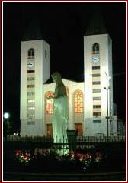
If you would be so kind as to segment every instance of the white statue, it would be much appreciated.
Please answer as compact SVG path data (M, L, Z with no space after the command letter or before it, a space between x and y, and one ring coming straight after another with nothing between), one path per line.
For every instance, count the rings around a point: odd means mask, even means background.
M55 92L53 96L53 117L52 121L53 129L53 136L54 142L67 142L67 131L69 115L68 96L67 98L66 88L63 83L62 80L60 73L56 72L57 73L53 73L52 76L53 80L56 84Z

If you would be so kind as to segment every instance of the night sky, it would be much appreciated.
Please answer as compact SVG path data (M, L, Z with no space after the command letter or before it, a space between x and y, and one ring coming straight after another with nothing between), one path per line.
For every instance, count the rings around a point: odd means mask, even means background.
M113 42L113 62L114 84L114 102L117 103L118 118L123 118L125 122L126 87L126 81L125 83L126 75L126 29L126 2L112 2L114 3L106 2L95 3L93 2L73 2L69 3L55 2L51 3L37 2L30 2L26 3L20 2L4 2L3 5L3 112L7 111L11 112L12 119L16 125L19 124L20 118L20 62L21 54L20 49L21 41L29 23L35 15L38 19L43 37L50 45L50 50L51 74L55 71L59 71L63 78L69 79L80 82L84 80L84 74L83 76L84 68L84 54L83 50L84 46L83 37L84 36L90 19L92 14L95 9L96 5L98 5L102 14L104 18L106 27L111 38Z

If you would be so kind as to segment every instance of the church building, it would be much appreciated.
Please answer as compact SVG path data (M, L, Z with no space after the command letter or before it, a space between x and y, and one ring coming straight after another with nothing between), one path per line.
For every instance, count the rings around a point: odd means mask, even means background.
M114 110L113 91L112 45L112 41L105 27L103 22L102 17L94 16L90 22L90 24L83 38L84 40L84 56L84 82L76 82L66 79L61 79L66 87L69 103L69 113L68 130L78 130L78 136L94 136L99 134L107 136L113 135L117 135L117 117ZM53 132L52 127L53 103L53 99L47 99L47 96L51 96L55 89L55 83L47 83L47 81L50 77L50 45L46 41L42 39L41 33L39 31L38 26L31 24L28 29L26 34L21 42L21 99L20 108L21 130L21 136L35 136L52 135Z

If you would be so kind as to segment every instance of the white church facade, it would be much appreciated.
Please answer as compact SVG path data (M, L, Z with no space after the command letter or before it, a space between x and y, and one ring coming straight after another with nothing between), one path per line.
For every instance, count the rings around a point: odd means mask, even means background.
M103 26L99 24L99 32L95 33L95 29L94 25L84 37L84 82L75 82L67 79L63 79L63 82L66 87L69 103L69 114L68 129L71 130L78 129L78 135L87 136L93 136L97 134L109 135L117 135L117 117L114 113L113 88L112 53L112 41L108 33L102 30ZM26 39L21 42L21 101L20 108L21 130L21 136L35 136L52 135L52 126L53 104L53 99L47 99L46 95L51 95L55 88L55 83L49 83L45 82L50 78L50 45L46 41L34 37L30 39Z

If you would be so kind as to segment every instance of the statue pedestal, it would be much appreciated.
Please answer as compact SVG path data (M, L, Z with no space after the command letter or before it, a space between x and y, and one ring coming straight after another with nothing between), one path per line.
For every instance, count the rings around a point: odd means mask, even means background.
M67 130L67 135L69 146L69 151L72 152L70 151L75 151L76 149L76 143L77 135L77 131L75 130Z

